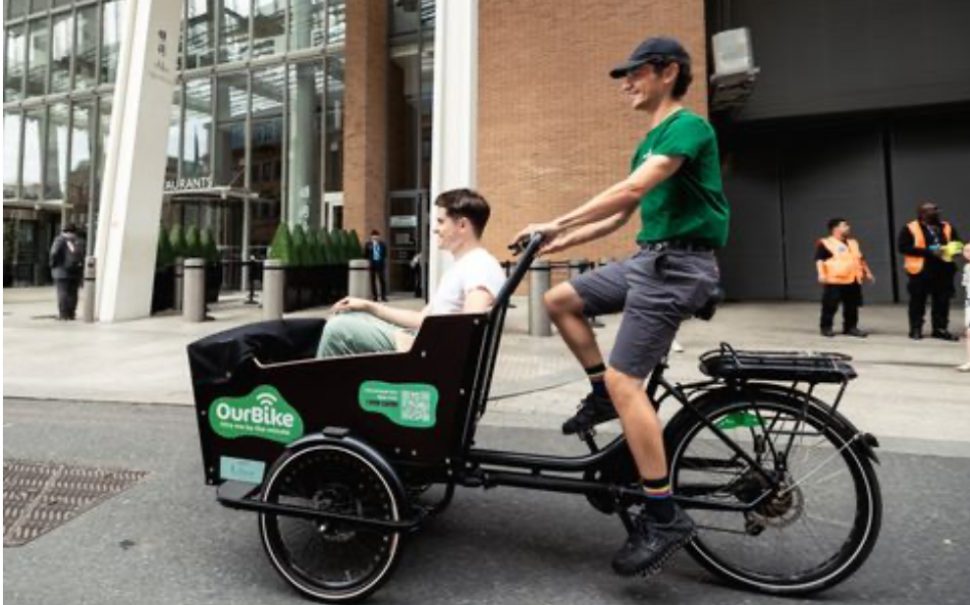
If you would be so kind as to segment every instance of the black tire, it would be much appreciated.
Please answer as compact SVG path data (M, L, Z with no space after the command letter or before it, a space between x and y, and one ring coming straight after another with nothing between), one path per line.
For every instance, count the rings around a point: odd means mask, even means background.
M391 575L399 559L403 538L400 532L389 532L338 523L326 523L269 513L259 513L259 524L261 540L270 561L286 582L302 594L316 600L332 603L360 601L376 591ZM401 519L404 502L399 484L369 456L337 442L319 442L286 454L273 465L264 484L262 497L266 502L296 504L344 514L396 521Z
M881 523L882 504L878 481L864 445L849 422L817 399L795 400L791 394L769 388L762 390L753 388L746 392L714 391L694 400L691 405L729 434L736 431L739 442L750 455L762 449L761 467L782 476L788 491L771 496L751 513L711 511L696 507L689 511L697 524L697 537L687 548L694 559L715 574L741 587L771 594L802 595L829 588L851 576L868 557L877 540ZM752 502L765 491L766 482L687 410L682 410L669 424L665 434L673 493L735 504ZM810 432L814 435L794 435L799 451L793 444L783 470L779 471L775 456L764 436L781 438L775 451L782 452L788 436L780 433L788 425L794 433ZM834 547L821 546L818 531L835 535ZM810 541L789 541L797 529L805 529ZM787 563L788 558L818 559L811 563ZM764 552L771 544L781 542L781 548L774 554ZM806 436L819 444L803 447ZM802 429L793 423L803 417ZM830 485L835 478L845 485ZM803 464L794 464L800 456ZM735 529L740 520L740 532Z

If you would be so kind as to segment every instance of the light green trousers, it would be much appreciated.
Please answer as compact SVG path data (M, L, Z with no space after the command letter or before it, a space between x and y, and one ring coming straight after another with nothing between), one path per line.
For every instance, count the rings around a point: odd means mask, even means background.
M334 316L326 322L317 351L317 358L325 358L366 353L391 352L396 350L395 335L401 328L366 313L341 313Z

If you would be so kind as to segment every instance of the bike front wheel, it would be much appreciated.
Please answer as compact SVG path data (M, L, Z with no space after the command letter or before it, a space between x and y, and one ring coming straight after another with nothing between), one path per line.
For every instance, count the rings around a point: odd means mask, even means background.
M845 580L865 561L877 540L881 521L881 496L877 478L859 433L824 403L792 392L752 389L735 392L712 392L690 404L749 456L750 463L696 416L684 409L668 426L667 439L672 487L697 524L697 537L688 548L691 555L710 571L743 587L769 593L795 595L819 591ZM780 486L774 489L766 477L774 478Z

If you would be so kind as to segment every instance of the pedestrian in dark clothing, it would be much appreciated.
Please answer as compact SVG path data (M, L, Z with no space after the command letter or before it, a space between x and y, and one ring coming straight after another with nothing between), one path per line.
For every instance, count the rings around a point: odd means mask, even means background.
M819 283L823 285L820 331L823 336L830 337L834 336L833 319L841 302L843 310L843 334L863 338L868 334L858 328L858 310L862 303L862 280L867 279L873 283L875 279L862 253L858 240L850 236L850 226L844 218L833 218L828 222L829 236L818 240L815 251L815 257Z
M955 292L954 280L955 266L952 260L944 260L943 255L945 244L960 239L955 230L948 222L941 220L938 206L931 202L924 202L917 209L918 218L902 228L898 237L898 252L904 256L904 267L908 275L909 310L909 338L916 340L921 339L927 298L932 298L931 313L932 337L947 341L958 341L957 337L948 331L949 311L950 300Z
M384 273L385 269L387 253L387 245L380 238L380 232L376 229L371 232L370 240L365 244L365 255L369 263L369 267L371 284L372 300L377 301L387 301L386 285Z
M83 275L83 269L85 254L84 240L78 236L76 227L72 224L67 224L59 235L53 240L49 258L52 277L56 286L58 302L58 320L75 320L78 297L78 291Z

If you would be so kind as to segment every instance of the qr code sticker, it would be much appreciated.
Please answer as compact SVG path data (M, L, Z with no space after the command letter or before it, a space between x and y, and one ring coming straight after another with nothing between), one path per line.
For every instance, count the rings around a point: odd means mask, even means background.
M403 391L401 403L401 414L402 420L417 422L427 423L432 421L431 414L431 402L430 393L425 392Z

